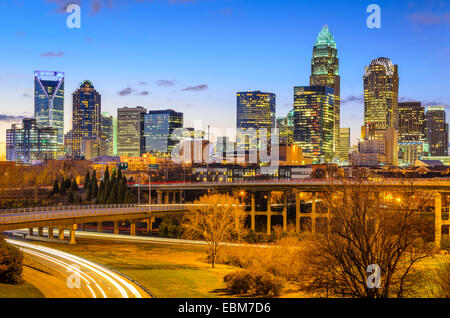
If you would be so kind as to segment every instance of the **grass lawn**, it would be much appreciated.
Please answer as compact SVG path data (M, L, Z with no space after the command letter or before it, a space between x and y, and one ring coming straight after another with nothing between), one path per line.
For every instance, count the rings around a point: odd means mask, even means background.
M177 245L163 244L124 242L105 240L95 240L77 239L77 245L38 242L44 245L92 260L115 269L132 278L148 289L156 297L192 298L205 297L230 297L223 292L224 285L223 276L237 268L219 264L213 270L206 260L206 247L200 246Z
M44 296L39 289L36 288L32 285L26 282L20 285L16 285L4 284L0 283L0 298L44 298Z

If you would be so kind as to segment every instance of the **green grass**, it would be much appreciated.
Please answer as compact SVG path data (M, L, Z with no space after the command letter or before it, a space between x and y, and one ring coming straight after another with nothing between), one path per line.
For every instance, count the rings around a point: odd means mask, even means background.
M168 298L183 298L216 297L227 296L221 291L224 289L223 276L237 268L219 264L214 270L206 259L206 249L202 246L174 245L147 243L135 243L100 240L88 240L79 239L76 245L66 245L54 243L39 243L47 246L68 252L97 262L110 267L132 278L148 289L155 297Z
M26 282L25 283L18 285L13 285L0 283L0 298L43 298L45 297L40 290L36 288L32 285Z

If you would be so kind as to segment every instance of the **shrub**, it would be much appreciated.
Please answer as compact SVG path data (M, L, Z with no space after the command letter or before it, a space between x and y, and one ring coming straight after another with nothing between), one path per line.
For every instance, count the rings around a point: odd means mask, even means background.
M272 297L281 295L283 289L285 285L285 281L281 278L274 275L266 271L254 269L244 269L228 274L224 277L224 281L226 284L229 291L234 294L247 294L251 293L255 295L267 296Z
M441 249L446 250L450 250L450 236L448 235L443 235L441 239L441 244L440 242L441 248Z
M23 255L21 251L17 248L9 244L0 236L0 282L8 284L19 284L23 283Z

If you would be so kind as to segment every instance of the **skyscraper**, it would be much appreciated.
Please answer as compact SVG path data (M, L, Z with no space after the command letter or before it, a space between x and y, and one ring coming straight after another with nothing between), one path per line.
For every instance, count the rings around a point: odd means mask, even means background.
M270 135L272 128L275 128L275 121L276 94L257 91L252 92L237 92L237 125L236 123L237 133L236 137L237 141L237 148L239 152L256 152L261 143L267 145L270 141Z
M336 154L339 146L340 120L340 87L339 64L339 60L337 56L338 53L335 41L327 25L324 25L316 40L313 50L313 57L311 63L311 67L310 86L325 86L333 88L334 92L334 119L333 150Z
M345 128L341 127L340 129L339 140L338 154L341 161L349 161L350 141L350 128Z
M139 106L131 108L125 107L117 109L117 155L122 156L139 157L143 153L145 144L144 135L144 116L147 111L144 107Z
M34 71L34 113L37 125L41 127L51 127L56 128L58 133L57 138L58 144L63 145L64 125L64 73L55 71Z
M303 86L299 87L294 87L294 143L300 146L305 154L312 156L315 163L326 162L332 161L333 157L334 127L334 92L333 88L322 86Z
M425 122L425 114L424 107L422 107L420 102L398 102L399 122L399 133L398 137L399 157L402 165L413 165L417 159L427 152L427 148L425 134L426 127Z
M92 82L86 80L81 83L79 88L73 93L73 117L72 124L73 136L72 155L75 157L81 157L85 155L82 150L82 143L84 138L95 139L100 137L101 119L101 96L94 88Z
M114 133L113 116L110 116L108 112L103 112L101 115L101 152L100 150L101 155L113 156L113 151L114 143L113 139L114 137Z
M158 157L165 157L170 156L171 152L177 141L172 139L171 136L175 129L179 128L183 128L183 114L170 109L165 110L158 110L150 111L144 115L144 128L145 152L149 152Z
M428 106L426 114L426 135L429 146L430 156L448 156L448 125L446 122L446 115L444 106Z
M281 117L277 118L277 126L279 133L279 143L289 145L293 143L293 139L294 119L294 110L290 110L286 116L287 117Z

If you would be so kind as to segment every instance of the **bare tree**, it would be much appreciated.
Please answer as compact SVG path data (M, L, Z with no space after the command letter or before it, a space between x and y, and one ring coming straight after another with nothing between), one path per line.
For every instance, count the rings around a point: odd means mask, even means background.
M245 232L244 221L245 223L246 213L239 200L228 195L220 194L212 194L214 195L204 196L193 203L197 205L193 207L186 213L183 221L184 233L185 238L205 240L208 244L212 267L215 268L215 262L218 250L221 242L237 240L243 236Z
M392 189L384 187L382 182L375 183L370 181L338 181L320 199L319 209L329 214L329 227L326 232L315 237L315 246L307 259L309 281L306 285L306 290L325 296L382 298L383 297L405 297L405 292L416 283L412 274L414 266L418 261L430 255L429 243L424 240L424 232L423 219L419 213L430 200L431 195L421 195L415 191L414 186L405 182L403 186ZM380 269L379 277L374 271Z

